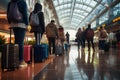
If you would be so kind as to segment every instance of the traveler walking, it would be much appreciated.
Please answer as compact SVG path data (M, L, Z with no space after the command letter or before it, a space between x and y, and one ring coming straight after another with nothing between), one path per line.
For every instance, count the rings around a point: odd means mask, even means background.
M63 46L63 43L65 40L64 28L61 26L59 26L58 31L58 36L62 43Z
M88 27L85 31L86 35L86 39L88 43L88 50L90 50L90 45L92 45L93 50L95 50L94 47L93 38L94 40L94 30L92 29L90 24L88 24Z
M105 28L101 26L99 32L98 39L99 37L99 48L100 52L102 52L103 53L105 48L108 48L106 47L105 47L105 43L107 39L108 35L107 31L104 29Z
M58 38L58 31L57 31L57 28L56 25L54 23L56 22L54 20L51 20L51 22L46 26L46 34L48 38L48 41L49 41L49 53L52 54L51 51L53 52L53 54L55 54L55 39ZM53 48L53 49L52 48ZM52 50L51 50L52 49Z
M31 31L29 32L34 32L35 39L36 43L36 45L39 45L40 43L41 38L43 34L45 31L45 26L44 19L44 15L42 11L42 5L40 3L36 3L34 7L34 9L31 13L29 17L29 19L31 27ZM38 19L37 20L37 18L38 18Z
M78 45L78 51L80 49L80 45L82 45L82 43L81 36L82 32L81 28L79 28L76 34L77 41Z
M11 0L8 5L7 10L7 18L9 25L10 23L10 28L12 28L14 33L15 40L15 44L18 44L19 46L19 63L20 61L19 67L26 67L27 65L25 62L23 58L23 54L24 46L23 48L24 44L24 40L27 26L28 26L28 19L27 15L28 17L27 12L28 8L27 10L27 5L25 1L23 0Z
M69 45L70 35L67 31L66 36L66 40Z
M86 36L85 32L85 28L83 26L81 35L82 47L83 52L84 51L85 45Z

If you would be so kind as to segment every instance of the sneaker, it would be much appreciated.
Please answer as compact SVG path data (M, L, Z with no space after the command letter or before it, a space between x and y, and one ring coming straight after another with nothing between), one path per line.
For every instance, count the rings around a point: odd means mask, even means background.
M19 66L20 68L27 67L27 63L25 61L21 61L23 62L20 62Z

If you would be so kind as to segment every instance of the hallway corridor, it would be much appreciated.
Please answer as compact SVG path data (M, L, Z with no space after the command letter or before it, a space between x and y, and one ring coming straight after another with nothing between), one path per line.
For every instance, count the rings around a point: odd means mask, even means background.
M65 52L65 54L61 56L57 56L51 55L45 62L39 63L35 63L29 64L29 66L28 67L24 69L20 69L13 71L6 72L2 72L1 75L0 79L3 80L120 80L120 52L116 49L110 49L109 53L99 53L97 49L97 46L95 52L91 51L88 51L87 47L86 49L85 47L85 51L78 50L76 45L71 45L70 50L69 48L68 52Z
M57 57L47 66L37 75L34 78L34 80L120 80L120 65L119 61L120 57L120 53L116 50L114 49L113 51L111 48L109 53L98 53L97 47L95 52L91 51L93 50L90 51L89 52L87 48L85 48L85 51L84 51L79 50L78 52L77 46L73 45L72 45L69 52L65 53L64 56L61 56Z

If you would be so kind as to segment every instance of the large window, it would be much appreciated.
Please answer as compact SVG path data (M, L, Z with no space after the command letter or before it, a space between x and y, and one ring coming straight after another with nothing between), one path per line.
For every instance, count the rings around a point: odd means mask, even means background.
M95 28L96 26L96 21L93 21L91 24L91 28Z
M108 12L104 13L99 19L99 24L100 24L106 21L107 19L108 21Z
M119 3L114 7L113 8L113 15L115 16L119 14L120 14L120 3Z

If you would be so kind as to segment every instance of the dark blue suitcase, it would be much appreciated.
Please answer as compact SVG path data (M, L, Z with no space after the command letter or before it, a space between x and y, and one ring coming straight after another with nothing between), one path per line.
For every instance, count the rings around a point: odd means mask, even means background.
M44 54L44 58L47 59L48 57L48 44L42 44L40 45L44 46L45 50Z
M41 44L39 45L35 45L34 48L34 62L43 62L46 57L48 52L47 47L47 45L45 44Z

